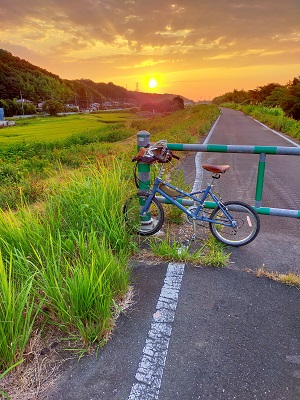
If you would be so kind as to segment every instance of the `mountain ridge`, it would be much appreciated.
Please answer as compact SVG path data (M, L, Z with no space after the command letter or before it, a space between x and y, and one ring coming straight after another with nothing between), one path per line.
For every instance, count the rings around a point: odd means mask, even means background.
M139 107L144 103L156 103L171 99L177 95L165 93L161 94L129 91L123 87L116 85L111 82L107 83L93 81L85 78L73 80L64 79L40 67L36 66L25 60L13 55L4 49L0 49L0 99L25 99L37 104L44 101L54 99L66 103L70 103L82 108L87 108L90 104L95 103L103 104L106 100L128 102ZM194 102L181 96L185 101Z

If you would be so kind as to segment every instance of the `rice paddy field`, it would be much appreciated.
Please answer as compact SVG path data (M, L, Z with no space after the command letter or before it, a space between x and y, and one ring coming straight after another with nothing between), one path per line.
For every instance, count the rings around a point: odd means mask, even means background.
M9 127L9 129L0 129L0 147L6 146L10 146L21 143L29 143L44 142L48 143L53 142L60 142L65 140L73 135L83 135L88 134L91 132L99 132L105 130L105 124L114 123L112 124L123 123L130 120L133 116L132 114L124 112L115 112L116 113L82 114L76 114L54 117L37 117L22 119L17 119L16 126Z

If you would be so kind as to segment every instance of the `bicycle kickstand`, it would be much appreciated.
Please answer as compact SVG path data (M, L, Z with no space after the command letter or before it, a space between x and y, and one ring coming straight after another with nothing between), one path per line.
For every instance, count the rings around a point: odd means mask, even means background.
M193 233L191 239L191 241L195 241L196 237L196 221L197 220L193 219Z

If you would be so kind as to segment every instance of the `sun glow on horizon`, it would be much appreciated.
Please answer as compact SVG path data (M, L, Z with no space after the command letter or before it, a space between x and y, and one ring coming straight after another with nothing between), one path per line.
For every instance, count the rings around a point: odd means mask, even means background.
M156 79L155 78L151 78L148 83L149 88L153 89L157 87L158 83Z

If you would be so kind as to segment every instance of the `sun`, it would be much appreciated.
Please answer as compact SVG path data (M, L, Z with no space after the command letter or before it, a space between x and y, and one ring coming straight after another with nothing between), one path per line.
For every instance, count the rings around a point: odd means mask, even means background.
M151 78L148 83L149 88L154 89L152 88L156 88L158 84L157 80L155 78Z

